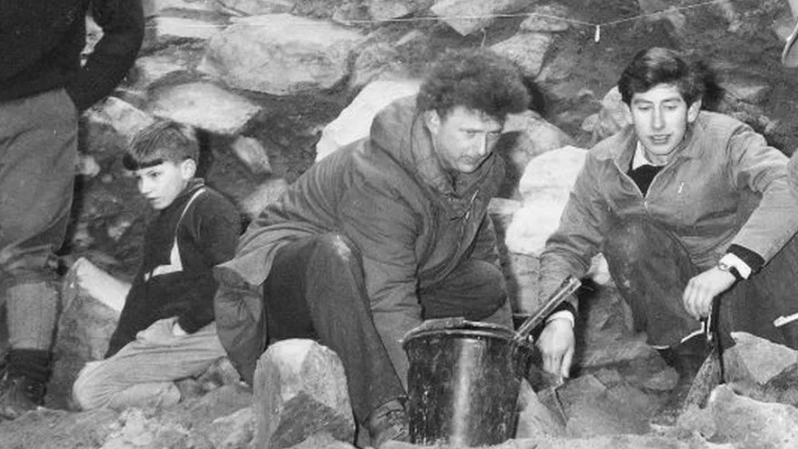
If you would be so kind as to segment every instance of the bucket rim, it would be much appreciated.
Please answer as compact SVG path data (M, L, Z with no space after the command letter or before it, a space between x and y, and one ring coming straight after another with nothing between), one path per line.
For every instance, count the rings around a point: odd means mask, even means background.
M454 324L449 325L445 324L438 326L430 327L423 324L407 332L402 341L403 348L411 341L424 337L435 335L476 336L496 338L512 342L516 333L514 330L509 327L498 324L465 320L461 320Z

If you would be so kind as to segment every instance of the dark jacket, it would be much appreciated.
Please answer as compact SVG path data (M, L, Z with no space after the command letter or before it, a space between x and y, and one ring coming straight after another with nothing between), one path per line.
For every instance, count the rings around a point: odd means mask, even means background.
M0 102L23 98L58 88L65 88L78 110L82 111L110 93L126 74L138 54L144 34L144 19L140 0L0 0L0 98ZM103 35L81 68L81 54L86 42L86 15L90 10L93 20L103 29Z
M233 260L216 268L221 284L216 301L217 331L234 364L250 383L256 362L266 346L266 336L262 320L261 287L269 273L276 249L300 237L329 232L343 233L355 244L362 255L367 289L376 326L395 366L406 365L406 357L398 341L407 331L421 323L422 313L417 291L442 280L467 258L477 258L498 264L494 230L487 214L488 202L496 193L504 174L503 163L498 156L490 156L475 173L459 175L456 186L442 168L432 146L431 136L415 108L415 97L410 97L393 103L376 116L369 137L338 150L319 162L299 178L277 202L267 207L251 225L242 238Z
M194 333L214 320L213 298L218 286L212 272L213 267L232 258L241 228L240 216L234 205L219 193L203 185L198 178L168 207L160 212L148 226L145 237L142 263L129 292L116 329L112 337L106 357L111 356L128 343L134 340L138 332L145 329L157 320L176 316L178 325L188 333ZM182 269L175 271L171 254L176 235ZM205 189L194 200L188 203L198 189Z

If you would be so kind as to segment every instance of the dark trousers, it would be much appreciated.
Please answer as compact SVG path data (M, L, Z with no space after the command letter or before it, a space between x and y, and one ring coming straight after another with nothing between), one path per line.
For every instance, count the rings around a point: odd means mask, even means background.
M643 219L634 219L618 223L606 236L604 252L611 274L620 293L632 309L636 331L647 331L649 344L656 346L674 346L684 338L700 329L700 323L686 312L681 297L689 279L703 271L692 263L686 249L673 235L654 223ZM798 313L798 298L795 293L795 281L798 277L798 238L793 237L771 261L747 280L739 282L721 295L719 318L722 345L728 347L734 344L729 334L733 331L742 331L798 349L798 320L780 327L774 326L774 320L780 316L787 316Z
M292 338L313 338L335 351L341 360L346 374L350 398L356 418L363 423L372 411L386 402L404 396L404 390L373 323L360 257L341 235L327 234L295 241L278 250L269 276L264 284L264 300L269 342Z
M335 351L342 361L347 378L349 393L355 417L363 423L374 409L391 400L404 397L406 393L402 380L406 375L406 365L392 363L389 351L402 351L398 343L390 341L391 347L387 349L375 327L369 298L366 291L361 257L346 237L331 233L297 240L279 249L275 257L273 267L264 285L264 299L268 338L271 342L291 338L312 338ZM497 267L481 262L465 263L441 282L419 292L425 318L460 316L511 325L511 315L504 288L503 276ZM471 302L472 308L466 307Z

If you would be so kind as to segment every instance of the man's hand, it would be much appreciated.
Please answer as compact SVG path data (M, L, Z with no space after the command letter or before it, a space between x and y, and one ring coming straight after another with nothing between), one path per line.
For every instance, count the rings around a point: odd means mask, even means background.
M689 281L683 295L683 301L686 311L698 320L709 315L713 298L727 290L735 283L736 279L734 275L728 271L721 270L717 267L713 267L694 277Z
M543 370L568 378L575 348L575 340L573 328L570 322L564 319L554 319L547 324L541 333L536 344L542 354L543 366Z

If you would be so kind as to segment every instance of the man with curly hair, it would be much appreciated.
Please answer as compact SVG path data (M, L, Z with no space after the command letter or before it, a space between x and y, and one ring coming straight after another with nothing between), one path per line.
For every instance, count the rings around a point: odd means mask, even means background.
M502 159L492 151L502 131L507 114L524 111L530 101L519 70L511 62L487 50L448 51L433 66L416 96L398 100L377 114L368 137L341 148L312 167L277 200L258 215L240 241L235 259L216 268L221 287L215 299L218 333L233 362L246 381L252 383L256 362L270 342L291 338L313 338L334 350L343 362L355 418L367 428L374 448L388 440L407 440L408 422L404 406L408 362L399 340L426 318L458 317L511 325L511 314L497 252L494 230L487 212L488 201L495 195L504 175Z

